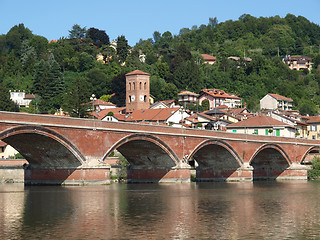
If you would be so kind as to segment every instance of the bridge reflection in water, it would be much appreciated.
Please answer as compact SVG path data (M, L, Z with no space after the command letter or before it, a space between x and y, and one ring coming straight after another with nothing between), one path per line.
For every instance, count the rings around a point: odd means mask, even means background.
M0 239L144 239L288 239L315 239L320 230L320 223L318 198L320 194L320 183L308 182L290 181L288 182L197 183L173 184L114 184L106 186L92 186L72 187L48 186L30 187L7 185L2 185L0 189Z
M310 153L319 152L320 141L301 139L239 134L203 130L187 129L139 124L120 123L96 121L85 119L69 118L16 113L0 112L0 139L14 147L26 158L30 165L25 174L25 183L38 184L67 184L90 183L106 183L110 181L110 166L105 163L106 158L116 149L129 161L128 176L128 182L190 182L191 167L188 162L195 160L198 164L197 175L197 181L251 181L255 179L307 179L307 167L302 164L308 157Z

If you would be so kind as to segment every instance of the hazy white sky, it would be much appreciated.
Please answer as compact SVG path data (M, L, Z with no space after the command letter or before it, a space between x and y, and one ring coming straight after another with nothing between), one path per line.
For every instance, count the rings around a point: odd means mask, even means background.
M106 31L111 41L124 34L132 47L140 38L144 39L151 38L154 31L164 32L169 31L173 34L178 34L181 28L190 28L194 25L208 24L209 17L217 17L220 23L229 20L236 20L243 14L249 14L255 17L268 17L278 15L281 17L285 17L287 13L304 16L312 22L320 25L320 0L312 0L306 1L301 4L301 0L271 0L267 1L251 0L227 0L223 1L219 0L163 0L159 1L145 0L124 0L120 1L98 0L89 1L79 0L56 0L52 1L34 0L0 0L0 34L5 34L15 25L22 23L27 27L35 34L43 36L49 40L58 39L69 35L69 31L74 24L78 24L82 27L93 27Z

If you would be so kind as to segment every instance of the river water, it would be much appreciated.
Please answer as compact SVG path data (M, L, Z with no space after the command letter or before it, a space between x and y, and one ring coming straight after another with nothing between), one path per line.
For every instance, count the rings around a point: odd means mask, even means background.
M26 186L18 184L0 184L0 239L149 239L316 239L320 239L320 182L289 181L287 182L193 183L173 184L113 184L105 186Z

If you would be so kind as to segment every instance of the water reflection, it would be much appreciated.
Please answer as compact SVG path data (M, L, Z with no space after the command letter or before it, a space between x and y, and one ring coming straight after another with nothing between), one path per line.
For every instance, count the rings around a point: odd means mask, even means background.
M265 182L243 183L155 184L114 184L107 186L62 187L25 187L21 185L0 185L0 239L148 239L291 239L310 239L319 238L320 228L320 209L318 200L320 196L320 182L298 182Z

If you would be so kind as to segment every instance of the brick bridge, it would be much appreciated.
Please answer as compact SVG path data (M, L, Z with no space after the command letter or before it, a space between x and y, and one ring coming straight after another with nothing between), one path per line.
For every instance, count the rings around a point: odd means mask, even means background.
M203 130L187 129L141 124L110 122L105 122L97 120L59 117L18 113L0 112L0 139L17 149L26 159L30 163L25 169L25 183L45 183L60 184L93 182L102 183L110 181L110 166L103 161L116 149L129 161L128 174L128 182L173 182L190 181L190 164L194 159L197 163L196 176L198 181L215 181L219 180L248 181L259 179L306 179L307 167L303 164L306 159L310 158L310 153L319 152L320 141L300 139L229 133Z

